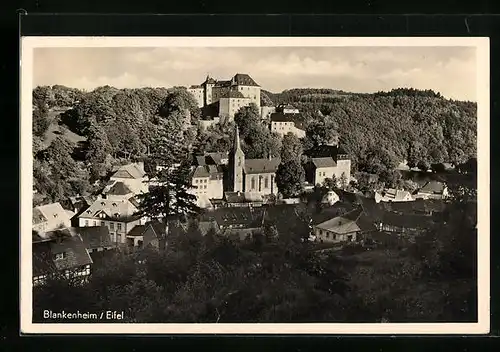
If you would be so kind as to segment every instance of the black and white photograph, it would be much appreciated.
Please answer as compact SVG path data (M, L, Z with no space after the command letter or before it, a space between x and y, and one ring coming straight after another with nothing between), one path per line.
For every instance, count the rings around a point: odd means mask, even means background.
M21 319L23 333L318 333L322 334L485 333L489 331L489 48L486 38L196 38L26 37L22 39L21 72Z

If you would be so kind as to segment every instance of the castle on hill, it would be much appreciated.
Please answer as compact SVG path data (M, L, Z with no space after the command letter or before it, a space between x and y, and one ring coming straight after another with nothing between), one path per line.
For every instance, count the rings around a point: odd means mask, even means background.
M247 74L236 73L230 80L216 80L208 75L203 83L199 85L193 85L187 89L195 98L205 117L214 118L218 118L222 120L233 120L236 112L242 107L247 106L253 103L261 110L261 87Z

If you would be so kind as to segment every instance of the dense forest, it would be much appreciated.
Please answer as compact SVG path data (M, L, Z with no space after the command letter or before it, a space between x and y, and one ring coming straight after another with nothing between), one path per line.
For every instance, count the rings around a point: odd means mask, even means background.
M353 158L355 170L365 171L378 174L383 169L391 170L401 162L406 160L411 168L415 166L427 170L434 164L446 162L458 165L476 157L477 129L477 105L473 102L448 100L432 90L420 90L399 88L391 91L368 94L349 93L325 89L294 89L275 94L264 91L264 95L276 104L291 103L302 112L301 117L306 125L314 121L326 121L338 134L342 145Z
M33 94L33 142L36 201L57 201L72 195L90 193L116 164L145 158L154 149L154 141L161 129L173 140L183 141L193 152L214 151L228 151L232 143L234 124L216 124L203 131L196 125L201 113L191 95L183 87L165 88L120 89L106 86L87 92L60 86L34 88ZM380 186L400 186L401 175L395 168L405 160L409 166L427 171L445 163L468 166L476 157L476 134L477 118L476 103L449 100L432 91L401 88L386 92L359 94L327 89L291 89L278 94L262 91L262 103L276 105L289 102L302 111L297 118L306 130L306 138L302 141L304 151L313 145L337 142L350 154L352 161L352 174L361 180L377 174ZM280 155L282 146L278 136L270 132L259 120L259 111L254 106L242 108L234 118L240 128L243 149L249 159ZM53 125L59 125L59 130L53 132Z

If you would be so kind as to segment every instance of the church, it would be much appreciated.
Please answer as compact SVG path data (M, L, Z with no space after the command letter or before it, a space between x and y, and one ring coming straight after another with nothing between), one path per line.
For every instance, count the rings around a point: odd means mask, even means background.
M236 126L233 147L229 154L229 159L227 167L228 175L227 191L234 192L247 192L256 193L264 196L278 193L278 190L275 178L275 174L280 163L280 158L272 158L274 157L255 159L246 159L243 151L241 147L238 127Z

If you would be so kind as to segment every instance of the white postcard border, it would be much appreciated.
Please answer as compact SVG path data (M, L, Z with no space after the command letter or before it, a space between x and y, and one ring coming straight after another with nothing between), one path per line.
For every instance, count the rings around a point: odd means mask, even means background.
M489 38L478 37L266 37L68 37L22 37L21 42L21 94L20 145L21 149L20 228L20 306L21 332L27 334L105 334L109 333L130 334L389 334L483 334L490 332L490 325L490 165L489 145L490 97L489 81L490 77ZM48 47L173 47L288 47L327 46L345 47L362 46L370 47L397 46L415 47L422 46L467 46L476 47L478 124L478 203L481 207L478 212L478 323L378 323L374 324L340 323L302 324L298 323L280 324L102 324L95 323L61 324L50 323L32 324L32 252L31 235L32 203L32 102L33 52L35 48Z

